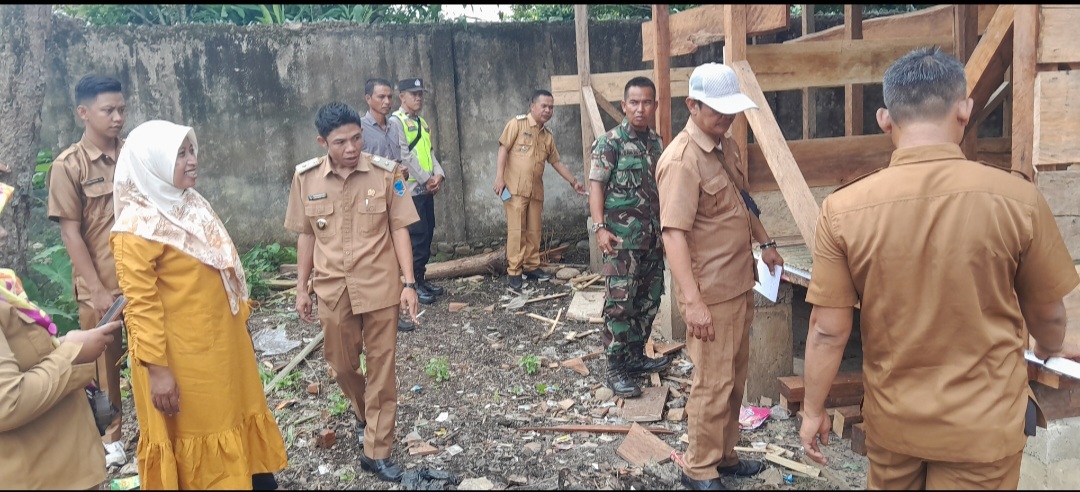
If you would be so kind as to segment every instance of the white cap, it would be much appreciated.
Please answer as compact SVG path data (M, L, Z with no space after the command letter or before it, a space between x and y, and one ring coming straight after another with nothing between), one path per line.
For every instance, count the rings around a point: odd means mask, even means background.
M695 68L689 79L689 97L701 101L713 109L724 114L735 114L750 109L757 109L758 107L750 98L740 92L738 79L733 69L726 65L718 63L706 63Z

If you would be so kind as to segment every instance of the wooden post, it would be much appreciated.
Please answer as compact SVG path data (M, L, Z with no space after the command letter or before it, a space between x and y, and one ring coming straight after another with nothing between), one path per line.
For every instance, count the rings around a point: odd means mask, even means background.
M1034 180L1034 169L1032 160L1034 123L1034 94L1035 84L1039 5L1015 5L1013 38L1012 91L1012 169L1022 172L1030 179Z
M746 5L740 4L725 4L724 27L725 36L723 52L725 65L731 66L737 62L746 60ZM744 175L748 175L747 133L747 120L745 114L740 113L732 123L730 131L733 139L738 147L741 160L739 166Z
M662 140L665 148L672 140L670 73L670 47L669 8L668 4L652 4L652 16L656 31L654 53L654 82L657 88L656 130Z
M954 8L954 45L957 59L966 65L978 42L978 6L970 4L956 4ZM962 148L966 157L971 160L977 160L977 127L976 131L962 141ZM974 108L973 115L979 113L982 108Z
M845 136L859 135L863 134L863 87L859 85L845 85ZM862 30L863 6L859 4L845 4L844 9L844 37L848 40L862 39L863 35Z
M802 138L807 139L812 138L816 133L816 89L808 88L803 88L802 93L803 121L803 129ZM816 31L815 12L815 6L811 4L804 4L802 7L802 35L804 36Z
M574 4L577 69L582 91L585 92L585 87L592 91L591 78L591 69L589 53L588 18L588 4ZM583 168L583 181L588 185L592 145L595 135L603 134L603 128L593 128L588 108L583 98L580 105L580 118L582 141ZM590 233L590 270L597 273L604 260L595 240L594 235ZM590 230L593 223L591 215L587 215L586 230Z

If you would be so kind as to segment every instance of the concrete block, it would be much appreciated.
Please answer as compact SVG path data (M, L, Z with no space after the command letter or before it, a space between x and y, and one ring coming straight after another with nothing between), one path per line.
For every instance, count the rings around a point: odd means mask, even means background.
M1018 490L1047 490L1047 474L1046 465L1032 458L1025 453L1021 463L1020 478L1018 485Z
M745 400L749 402L758 402L762 395L778 401L779 395L776 381L777 377L793 375L792 304L792 290L790 284L783 283L780 288L776 304L755 293L755 315L750 331L750 347L749 368L746 385Z
M1028 438L1024 451L1019 488L1036 490L1075 489L1080 488L1080 417L1050 421L1046 429L1038 428L1036 436Z
M1080 216L1080 195L1075 192L1080 185L1080 171L1064 171L1040 172L1037 177L1037 186L1046 199L1049 206L1055 216Z
M1080 489L1080 459L1068 459L1046 466L1047 480L1046 485L1048 490L1075 490Z

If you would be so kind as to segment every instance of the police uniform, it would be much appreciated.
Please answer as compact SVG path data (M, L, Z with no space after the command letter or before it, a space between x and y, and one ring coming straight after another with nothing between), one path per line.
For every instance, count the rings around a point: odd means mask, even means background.
M387 459L390 455L393 441L396 411L396 382L395 359L400 296L403 286L390 232L413 224L418 218L411 200L406 196L402 173L394 161L362 152L357 168L344 178L333 172L328 155L297 165L291 188L284 226L293 232L315 235L313 286L318 299L318 314L325 338L324 353L339 386L352 403L357 417L366 423L364 454L371 459ZM359 355L366 352L366 376L360 372Z
M754 263L749 212L740 194L746 183L746 178L738 169L738 150L732 139L724 138L720 145L695 125L691 118L662 155L657 167L661 227L685 231L690 253L692 270L703 300L710 312L716 340L709 342L688 336L687 347L694 366L691 391L687 404L689 446L684 457L684 473L693 480L709 480L719 477L716 467L736 466L740 460L733 448L739 441L739 416L748 368L749 330L754 314L753 303ZM679 310L685 316L683 300L679 299Z
M442 168L434 154L431 139L431 132L427 122L422 116L410 116L400 109L391 115L400 122L408 147L408 152L403 151L402 161L409 169L409 176L407 184L420 220L409 228L413 254L414 273L418 287L426 288L425 281L426 267L431 255L431 244L434 236L435 216L434 195L428 192L426 186L427 181L435 176L444 176Z
M499 145L508 149L508 159L504 172L504 181L511 195L510 199L503 202L507 217L507 273L511 276L521 275L523 271L533 271L540 267L539 251L542 231L541 222L544 196L543 175L546 163L560 163L560 157L551 132L547 127L541 128L531 114L517 115L507 123L499 139Z
M99 149L85 137L60 153L53 163L46 177L48 189L48 216L52 221L71 220L79 222L81 235L101 284L115 296L121 295L117 280L114 259L109 244L109 235L114 222L113 193L113 179L116 161ZM104 443L120 440L122 421L122 401L120 387L120 368L116 365L123 353L122 343L115 343L108 346L97 362L97 382L118 410L117 415L102 437ZM80 329L93 329L101 319L91 302L91 294L87 281L73 267L73 289L78 306ZM118 156L124 140L118 138L115 143Z
M964 488L1015 489L1018 484L1028 402L1035 399L1028 384L1024 350L1027 337L1019 302L1047 303L1060 300L1080 282L1048 204L1034 185L997 168L967 160L956 144L937 144L894 150L889 166L835 191L823 203L813 254L813 275L805 300L817 306L848 308L860 301L865 393L862 412L867 429L868 488Z
M624 351L631 345L643 344L649 337L663 291L664 258L660 238L660 206L655 174L657 162L662 152L662 142L657 134L649 128L645 134L637 133L625 118L620 125L598 138L593 145L589 179L604 184L604 227L622 241L612 255L605 255L601 273L607 279L604 309L605 327L602 333L602 339L609 355Z

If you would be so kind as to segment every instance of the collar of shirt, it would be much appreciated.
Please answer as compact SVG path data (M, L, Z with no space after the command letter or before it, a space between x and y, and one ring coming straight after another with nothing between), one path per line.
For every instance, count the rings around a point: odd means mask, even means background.
M333 173L333 169L329 155L325 155L322 159L320 166L319 171L324 177L328 176ZM368 163L368 157L362 153L357 167L353 170L364 172L370 171L370 167Z
M685 128L691 138L701 149L707 153L711 152L719 148L719 142L703 132L693 121L692 118L688 119Z
M640 141L643 143L648 143L657 138L657 134L650 128L647 128L647 133L644 135L639 135L629 123L628 119L624 117L618 128L625 138Z
M369 109L361 119L362 122L366 122L381 129L389 129L389 118L386 118L386 125L380 125Z
M890 167L944 160L967 160L959 146L953 143L925 145L905 148L895 150L892 154L890 163Z
M538 131L541 132L545 131L549 131L547 126L540 126L533 116L531 113L527 113L527 117L530 127L538 127Z
M94 145L84 134L80 141L81 145L86 152L91 162L97 162L104 154L104 152ZM120 139L116 139L116 147L119 148L121 144ZM112 161L111 157L109 161Z

